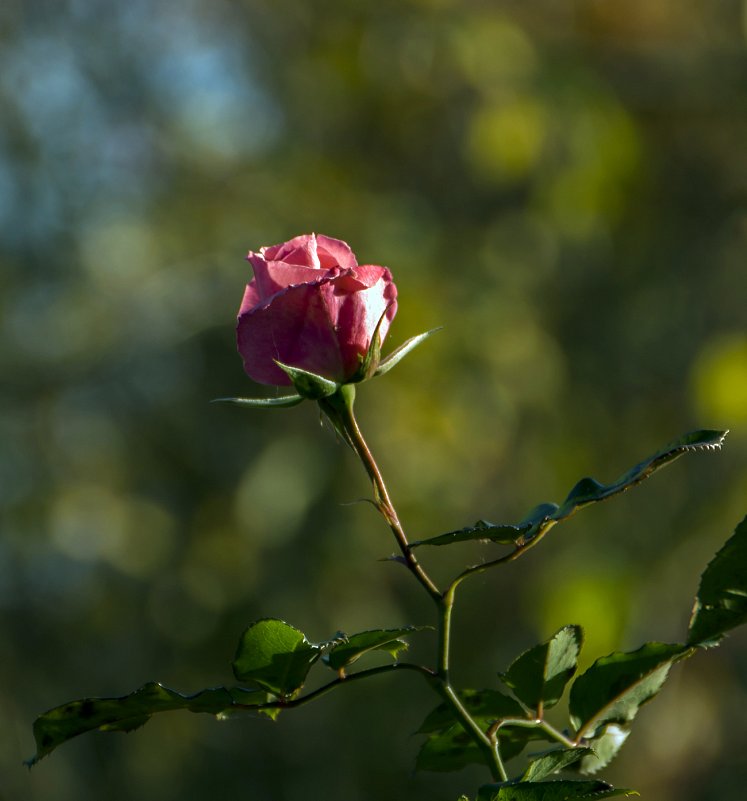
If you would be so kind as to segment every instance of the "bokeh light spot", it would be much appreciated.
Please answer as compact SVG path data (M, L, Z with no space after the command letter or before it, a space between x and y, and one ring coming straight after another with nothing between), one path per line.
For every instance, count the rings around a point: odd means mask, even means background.
M273 442L257 458L243 476L236 494L236 512L240 523L251 530L253 539L257 539L267 545L279 545L293 536L305 512L322 487L324 473L322 454L308 442L292 438L280 438Z
M714 338L707 343L698 354L692 372L692 380L696 405L700 414L714 425L734 425L747 423L747 336L742 333Z
M467 146L467 154L475 172L479 175L497 183L510 183L527 175L537 163L541 153L545 135L545 116L541 105L528 98L518 98L511 101L485 107L476 113L471 124Z

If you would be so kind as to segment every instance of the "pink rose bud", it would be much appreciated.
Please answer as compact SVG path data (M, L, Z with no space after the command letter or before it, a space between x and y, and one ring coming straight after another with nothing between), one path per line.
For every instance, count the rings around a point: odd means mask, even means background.
M254 269L254 278L247 286L238 316L237 342L246 373L260 384L291 385L291 379L274 361L319 375L341 384L356 378L380 320L379 334L382 342L396 313L396 287L387 268L373 265L359 266L354 254L345 242L321 235L302 235L280 245L260 248L259 253L250 252L247 258Z

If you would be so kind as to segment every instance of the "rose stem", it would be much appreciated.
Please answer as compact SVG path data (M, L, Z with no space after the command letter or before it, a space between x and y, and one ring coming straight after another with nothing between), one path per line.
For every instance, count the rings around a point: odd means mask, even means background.
M443 594L438 588L414 556L387 489L382 475L373 455L364 438L353 411L355 387L352 383L343 386L334 395L323 399L319 402L322 409L330 418L337 431L341 433L360 459L374 486L374 503L389 525L401 550L403 561L438 606L440 614L437 677L440 681L438 692L452 708L456 716L475 741L485 756L494 781L507 781L507 774L499 752L497 740L492 741L482 730L465 707L450 681L450 634L456 582Z
M377 508L385 519L393 533L401 551L404 562L435 602L440 605L442 601L442 594L414 556L387 490L383 477L371 451L366 442L358 425L353 409L356 388L351 383L343 386L333 397L323 399L326 403L323 407L327 412L327 405L332 406L338 420L341 424L347 440L360 459L373 484L375 497L374 501Z

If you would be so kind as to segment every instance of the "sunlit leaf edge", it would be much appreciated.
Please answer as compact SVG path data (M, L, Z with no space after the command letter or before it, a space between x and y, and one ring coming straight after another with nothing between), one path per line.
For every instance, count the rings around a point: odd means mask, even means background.
M602 728L593 739L586 741L590 748L592 753L582 758L577 766L580 773L586 775L593 775L605 767L615 758L630 734L630 730L615 723L609 723Z
M541 703L546 709L552 707L560 700L568 683L576 672L579 653L583 645L584 636L582 627L576 624L569 624L562 627L546 640L526 650L516 658L505 672L499 675L501 681L509 687L519 700L529 708L536 708ZM565 668L549 676L547 674L551 660L568 662ZM567 636L571 637L569 643L560 641ZM544 651L541 665L535 660L542 657ZM532 670L536 671L533 677L528 674ZM575 652L569 658L570 649ZM541 668L541 674L537 674L537 668Z
M583 758L593 753L592 749L584 746L578 746L569 748L557 748L534 757L530 762L521 778L525 782L538 782L553 774L565 769L577 763Z
M705 569L701 576L688 631L688 644L703 647L715 645L731 630L747 622L747 515L737 526L733 534L719 550Z
M396 660L397 653L408 648L408 643L400 639L413 633L432 628L428 626L417 626L410 625L392 629L374 629L356 633L338 641L326 651L322 658L324 663L334 670L340 670L352 664L369 652L385 650ZM387 646L398 644L394 653Z
M238 681L249 681L272 693L286 698L291 697L301 689L312 666L322 654L322 646L310 641L302 631L283 620L276 618L263 618L252 622L241 634L232 665L233 673ZM255 667L251 665L252 636L258 637L258 651L267 655L266 646L268 640L277 639L281 633L284 638L290 632L294 640L291 650L274 651L271 655L274 662L279 657L285 661L275 665L275 670L269 669L266 663L260 663ZM259 627L268 630L257 634Z
M688 452L720 449L729 430L698 430L684 435L668 444L651 456L638 463L615 481L606 485L590 477L583 478L576 483L562 504L544 503L537 506L518 524L494 524L482 519L471 526L414 542L413 546L429 545L440 546L475 540L489 541L499 544L514 544L518 546L526 544L556 524L566 519L585 506L608 499L637 485L660 469Z
M262 707L276 698L261 689L216 687L205 689L190 695L180 693L157 682L149 682L127 695L115 697L86 698L72 701L49 710L38 717L33 724L33 731L37 749L36 755L25 762L30 768L64 743L82 734L96 730L109 732L118 731L127 732L147 723L152 715L162 712L182 710L219 716L228 711L256 712L265 715ZM267 710L267 717L274 717L271 710Z
M632 651L612 653L596 660L584 673L577 677L571 687L569 701L569 713L578 738L585 736L590 730L592 734L601 726L608 723L627 723L633 719L640 708L657 694L663 685L673 664L691 655L695 649L686 645L649 642ZM630 704L625 715L612 713L615 708L627 700ZM604 690L604 683L595 687L601 676L610 685ZM596 694L601 698L592 705L588 701ZM636 690L644 692L640 700L635 697ZM610 684L606 672L612 672L613 680ZM624 678L615 675L615 667ZM625 668L629 668L629 675L625 676Z

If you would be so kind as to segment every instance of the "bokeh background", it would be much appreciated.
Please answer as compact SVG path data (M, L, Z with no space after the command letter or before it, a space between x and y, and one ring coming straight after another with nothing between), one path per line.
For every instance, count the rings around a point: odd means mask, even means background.
M478 767L457 775L413 774L417 724L434 702L416 677L392 675L353 686L276 722L164 714L136 734L82 736L27 772L20 762L34 752L30 726L36 714L75 697L125 694L152 678L185 692L231 682L230 662L240 631L258 616L281 616L319 641L338 631L431 622L430 602L397 564L376 561L393 550L386 528L367 504L347 505L369 491L361 469L319 422L313 405L263 413L207 403L216 396L272 394L245 378L234 345L234 317L250 274L245 251L311 230L349 240L361 262L388 264L400 288L400 308L389 344L442 324L444 329L394 371L359 391L359 413L413 539L485 519L513 523L538 502L560 499L583 474L609 481L683 431L706 426L733 430L722 453L686 457L635 492L584 512L511 568L467 583L456 614L455 671L460 684L490 687L515 654L571 621L587 628L586 665L604 652L682 638L701 569L747 511L747 212L746 4L737 0L534 0L528 3L443 0L201 0L159 1L5 0L0 7L0 627L0 797L5 801L218 801L229 798L452 801L488 778ZM717 650L677 667L661 696L641 712L630 740L604 777L658 801L741 798L747 775L747 633L739 632ZM441 579L487 552L472 546L422 556ZM429 661L434 638L424 633L413 657Z

